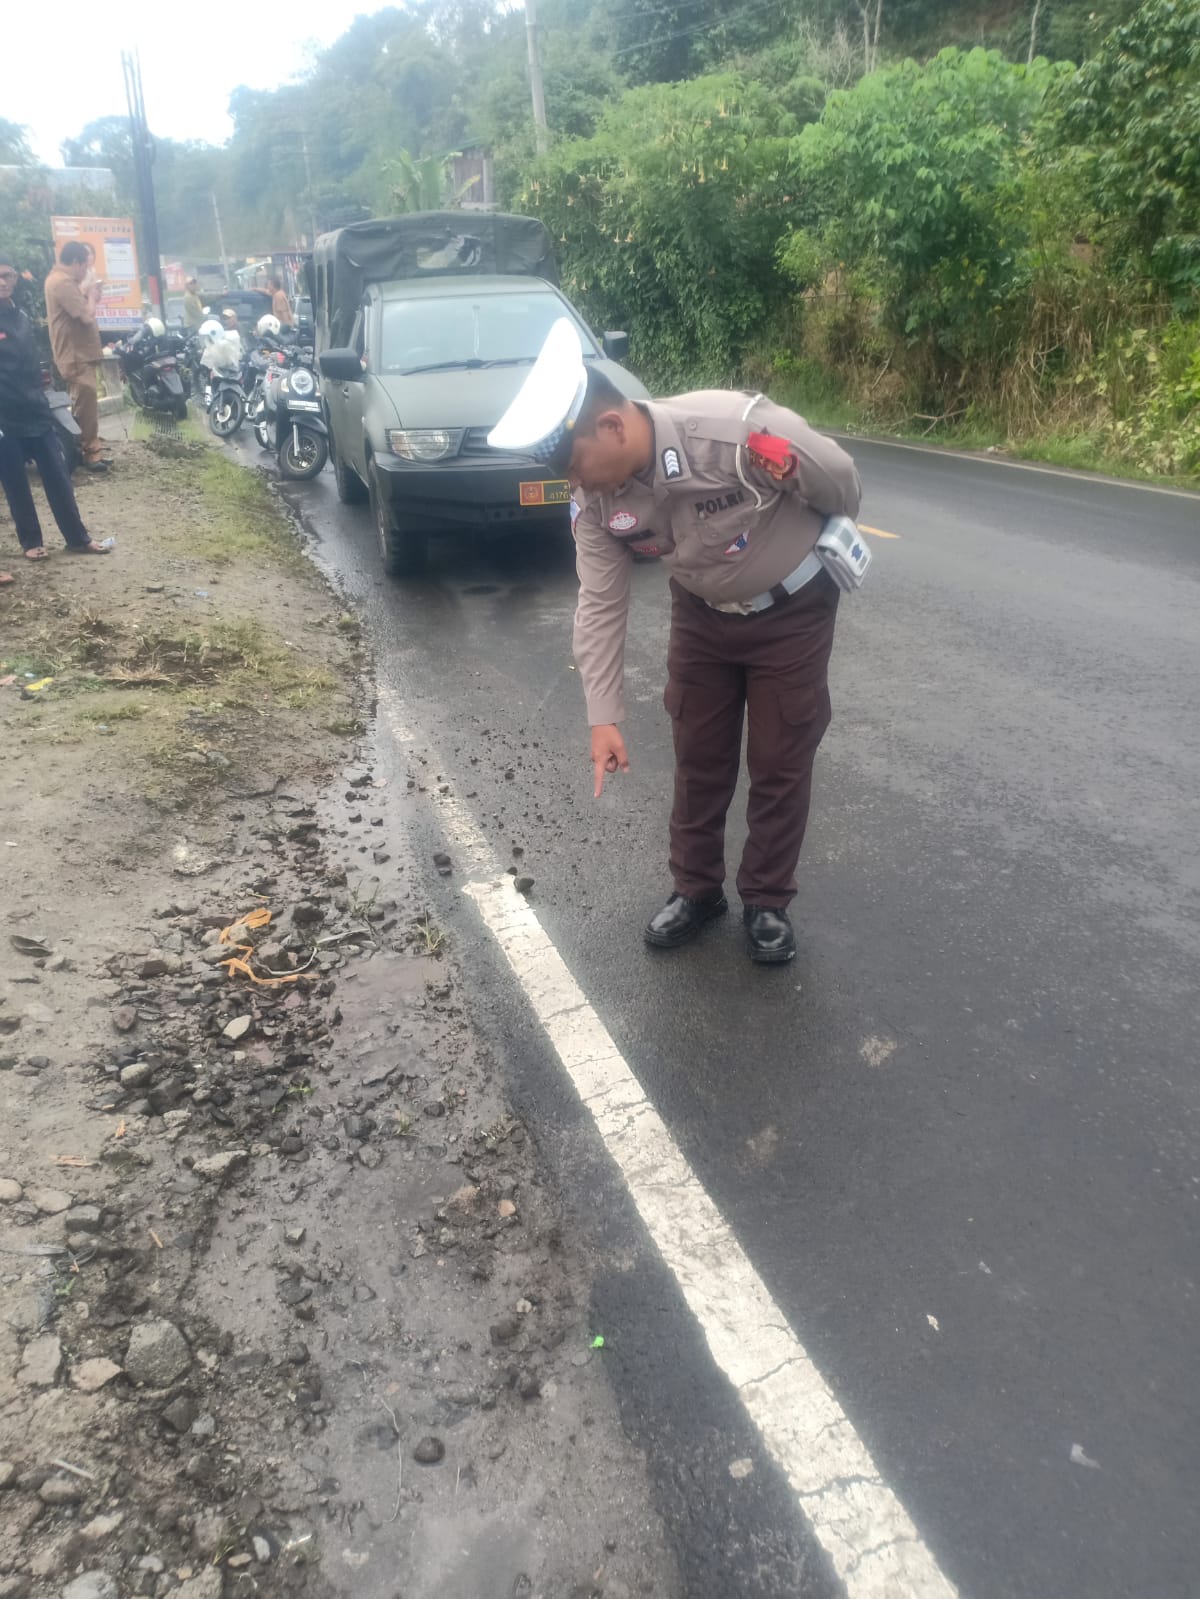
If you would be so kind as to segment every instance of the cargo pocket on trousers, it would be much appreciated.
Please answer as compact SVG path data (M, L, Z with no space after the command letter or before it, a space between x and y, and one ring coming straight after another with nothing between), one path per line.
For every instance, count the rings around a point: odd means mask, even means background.
M778 707L781 720L789 728L799 730L806 729L808 736L803 739L803 744L815 746L823 736L831 721L831 705L828 687L784 686L778 690Z
M682 717L684 700L684 688L683 684L674 680L669 680L664 691L663 701L665 709L674 721L678 721Z

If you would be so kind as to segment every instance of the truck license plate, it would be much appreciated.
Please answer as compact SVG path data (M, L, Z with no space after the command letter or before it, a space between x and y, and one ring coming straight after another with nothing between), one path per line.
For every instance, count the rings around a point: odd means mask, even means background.
M522 482L519 486L519 501L522 506L565 505L570 503L571 491L569 482L565 480L549 480L543 481Z

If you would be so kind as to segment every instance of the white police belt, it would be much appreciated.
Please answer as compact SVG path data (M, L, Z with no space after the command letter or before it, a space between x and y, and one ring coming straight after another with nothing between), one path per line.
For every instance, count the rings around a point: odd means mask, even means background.
M814 549L796 569L765 593L743 602L707 602L712 608L727 613L749 615L764 611L797 593L824 570L843 592L851 592L861 586L870 565L871 554L855 522L844 514L827 518Z
M780 601L797 593L824 570L824 564L814 549L795 570L784 578L769 591L746 601L707 602L711 608L725 613L749 615L767 610Z

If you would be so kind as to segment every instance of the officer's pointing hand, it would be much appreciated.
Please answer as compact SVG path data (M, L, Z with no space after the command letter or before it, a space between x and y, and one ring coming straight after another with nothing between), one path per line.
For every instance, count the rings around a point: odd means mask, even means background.
M622 737L615 724L593 726L591 730L591 756L595 777L594 798L601 795L606 774L629 770L629 760Z

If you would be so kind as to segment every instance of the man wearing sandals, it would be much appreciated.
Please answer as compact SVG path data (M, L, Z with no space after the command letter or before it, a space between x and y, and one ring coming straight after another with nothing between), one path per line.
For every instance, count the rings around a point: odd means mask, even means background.
M106 554L110 546L93 540L81 519L64 454L54 430L50 410L42 385L38 355L29 318L13 303L18 274L10 258L0 253L0 478L26 559L38 560L46 558L41 527L29 483L26 462L30 459L37 465L52 513L71 553Z

